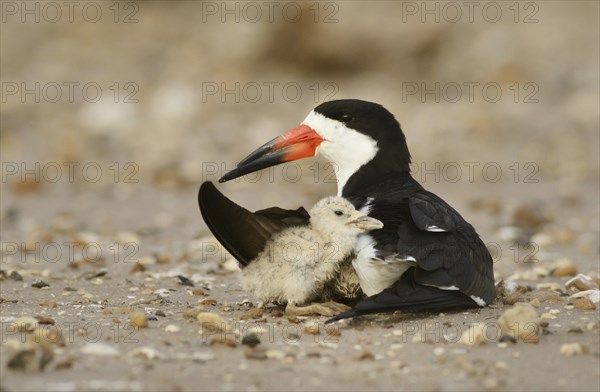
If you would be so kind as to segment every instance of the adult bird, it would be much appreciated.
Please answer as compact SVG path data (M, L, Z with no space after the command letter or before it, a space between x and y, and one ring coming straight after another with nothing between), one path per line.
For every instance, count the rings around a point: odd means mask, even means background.
M440 310L485 306L494 300L496 293L494 284L492 258L474 228L454 209L438 196L426 190L411 176L409 167L411 160L405 136L393 115L381 105L361 100L347 99L326 102L316 107L299 126L268 142L243 159L236 168L218 180L224 182L258 170L286 162L321 154L332 163L336 171L339 195L351 201L357 209L383 222L384 227L361 236L356 257L352 262L363 291L368 297L354 308L335 317L329 321L371 313L405 310L413 311Z

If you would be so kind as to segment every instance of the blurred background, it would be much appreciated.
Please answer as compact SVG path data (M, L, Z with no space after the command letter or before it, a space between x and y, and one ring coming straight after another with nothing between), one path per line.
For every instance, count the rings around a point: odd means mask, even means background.
M254 299L239 286L237 264L217 243L202 220L196 199L202 181L216 181L256 147L298 125L316 105L331 99L356 98L380 103L393 113L402 125L414 162L411 170L417 180L451 204L476 228L493 255L496 280L510 278L539 296L540 313L567 301L557 293L575 273L587 274L586 282L599 282L600 193L599 3L595 1L313 1L309 2L135 1L0 1L0 157L2 168L0 199L0 296L2 329L24 315L47 323L79 326L45 373L24 373L6 369L12 354L7 344L0 345L0 382L5 390L220 390L299 389L308 384L316 389L499 390L598 390L598 317L587 312L544 313L554 320L540 344L503 349L455 349L450 345L408 344L394 362L387 349L400 346L393 320L365 328L346 328L338 351L306 335L301 346L265 341L266 347L283 349L270 362L246 360L245 351L205 343L188 314L199 307L238 323ZM317 158L288 163L217 186L227 197L252 210L274 206L289 208L309 207L321 197L336 193L335 177L327 162ZM152 317L149 329L136 330L134 345L114 332L127 331L129 312L138 309ZM429 320L453 321L460 325L471 319L494 319L502 305L467 314L435 315ZM577 341L589 345L591 354L561 360L558 344ZM100 347L89 347L88 323L104 332Z
M357 98L380 103L395 114L405 132L414 161L413 171L418 180L457 207L486 239L530 240L537 232L538 243L568 245L590 262L598 258L599 96L599 68L598 3L585 1L517 2L279 2L125 1L57 3L37 2L2 2L1 74L2 239L9 242L53 237L52 230L90 231L113 237L123 231L135 234L145 249L140 255L158 252L181 255L190 240L208 235L197 208L196 193L201 181L216 180L256 147L300 123L311 109L327 99ZM313 159L279 167L219 186L224 193L251 210L274 205L291 208L312 203L337 189L325 160ZM507 263L499 268L509 274L515 265Z

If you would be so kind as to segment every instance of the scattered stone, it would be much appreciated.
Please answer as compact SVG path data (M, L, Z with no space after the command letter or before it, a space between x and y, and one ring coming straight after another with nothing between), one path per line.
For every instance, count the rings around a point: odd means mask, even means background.
M577 298L585 298L589 299L592 303L596 304L600 303L600 290L596 289L591 289L593 290L588 290L579 292L574 294L569 297L569 301Z
M13 270L7 277L8 279L16 281L22 281L23 279L23 278L17 271Z
M201 325L202 331L211 332L223 332L228 331L229 327L226 321L220 316L214 313L206 312L201 312L196 316L197 322Z
M172 324L170 324L165 327L165 331L171 333L175 333L179 332L181 328L179 326Z
M130 272L132 274L140 272L144 272L147 270L146 266L138 262L137 262L131 267Z
M55 308L57 307L57 303L56 301L47 299L47 300L42 301L39 305L45 307L51 308Z
M535 290L531 292L532 300L536 298L542 303L551 303L555 304L564 303L564 300L559 292L551 290Z
M250 347L254 347L261 343L261 341L258 335L254 333L251 333L244 336L241 342L242 345L246 345Z
M250 310L244 314L240 317L241 320L258 319L262 318L263 314L263 309L258 307Z
M553 232L553 237L556 242L562 245L568 245L573 243L577 237L576 232L568 228L562 228L564 229L555 230L557 231Z
M267 349L263 347L248 347L244 352L245 357L249 359L253 359L264 360L268 358L267 355Z
M49 317L47 317L38 315L34 317L38 322L38 324L43 325L53 325L55 324L55 320Z
M92 279L104 276L108 273L108 269L106 268L99 268L101 269L86 272L80 275L79 278L86 280L92 280Z
M117 356L120 354L119 350L114 347L104 343L96 342L94 343L88 343L81 349L81 353L85 355L102 356Z
M500 317L497 322L502 334L528 343L537 343L539 340L538 336L540 324L540 321L534 308L529 303L518 303L512 308L505 311Z
M129 321L132 326L139 328L147 328L148 326L148 317L146 313L144 312L134 311L136 312L131 312L129 316Z
M159 359L161 358L161 354L155 349L151 347L143 346L145 347L139 347L133 350L129 353L130 356L135 357L143 357L143 358L151 360L155 359Z
M270 359L279 360L283 360L286 356L285 352L284 352L280 350L267 350L266 353L267 358Z
M166 317L166 313L165 315L164 311L160 310L156 310L158 311L155 311L155 315L161 317Z
M575 309L582 310L594 310L596 309L596 305L588 298L575 298L570 301L571 305L572 304Z
M305 327L304 328L304 332L311 335L316 335L320 334L320 329L318 324L312 324Z
M38 327L38 322L35 318L27 316L22 316L13 322L11 326L13 331L18 332L32 332Z
M366 351L361 354L352 358L356 361L373 360L375 359L374 355L370 352L369 352Z
M565 283L565 289L575 289L581 291L585 291L599 288L597 283L590 277L583 274L579 274L573 278L572 278Z
M556 319L556 316L553 314L549 312L544 312L546 313L542 313L540 317L543 320L551 320Z
M573 356L585 354L589 352L589 349L585 346L578 343L566 343L561 345L560 350L560 354L561 354L568 357Z
M191 280L186 277L182 275L177 275L177 277L179 280L179 284L192 287L194 286L194 284Z
M274 310L271 312L271 316L274 317L278 318L279 317L283 317L284 315L284 313L282 311L278 310Z
M40 279L35 279L32 284L31 286L35 288L39 288L50 287L50 285L44 281Z
M209 298L205 298L198 301L198 303L202 305L215 306L219 303L218 302L216 299Z
M520 292L515 292L503 298L503 301L502 299L504 305L514 305L515 303L522 302L523 300L523 294Z
M534 298L529 302L533 307L538 308L541 306L540 300L538 298Z
M221 336L213 337L210 341L209 343L211 346L216 345L222 345L227 347L234 348L237 346L237 342L233 339L222 335Z
M73 360L71 359L66 359L59 362L58 362L54 365L54 369L57 370L69 369L72 368L73 364Z
M574 264L570 259L566 258L562 258L552 263L550 267L552 277L557 277L574 276L577 274L577 270Z
M208 295L205 291L199 288L197 288L190 291L191 295L198 296L204 296Z
M581 328L577 327L573 327L568 330L567 333L570 333L583 334L583 330Z
M183 311L182 317L185 319L196 319L198 315L198 314L202 312L202 309L200 308L193 308L195 309L188 310L184 312Z
M340 337L341 335L341 331L337 328L333 326L329 326L331 327L326 327L325 330L327 337Z
M480 322L476 324L471 326L462 334L460 340L459 338L459 343L469 346L479 346L485 344L487 341L485 335L485 330L487 326L485 323Z
M560 291L561 287L559 283L553 282L546 282L544 283L540 283L536 284L536 290L549 291Z

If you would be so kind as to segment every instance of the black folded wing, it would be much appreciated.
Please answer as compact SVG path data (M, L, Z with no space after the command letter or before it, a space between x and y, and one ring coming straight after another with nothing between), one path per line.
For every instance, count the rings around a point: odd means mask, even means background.
M198 200L201 213L209 229L226 250L232 254L240 263L243 267L258 256L264 248L268 240L275 234L288 227L306 225L309 221L309 215L305 209L301 207L295 210L289 210L276 207L260 210L253 213L235 203L219 192L211 182L204 182L199 189Z

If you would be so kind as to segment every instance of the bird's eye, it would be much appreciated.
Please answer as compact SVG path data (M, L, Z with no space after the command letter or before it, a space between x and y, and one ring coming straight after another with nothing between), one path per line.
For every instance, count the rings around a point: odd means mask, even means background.
M352 121L353 119L352 115L348 114L344 114L341 116L341 120L346 123Z
M337 210L333 212L338 216L342 216L343 214L344 213L340 210Z

